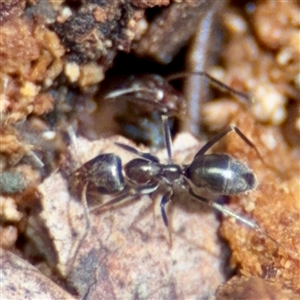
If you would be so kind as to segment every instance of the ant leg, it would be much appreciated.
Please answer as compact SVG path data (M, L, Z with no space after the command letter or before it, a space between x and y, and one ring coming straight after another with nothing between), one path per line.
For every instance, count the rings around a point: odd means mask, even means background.
M162 198L160 203L161 213L163 220L164 223L168 230L169 235L170 247L172 247L172 236L168 221L167 215L165 210L165 206L171 199L173 192L171 188Z
M170 201L172 194L173 194L171 190L169 190L162 198L160 203L161 213L163 220L164 223L167 228L168 226L168 220L167 215L165 209L165 205Z
M31 160L34 165L34 167L36 167L40 169L44 167L45 166L41 159L31 150L30 150L26 153L27 155Z
M212 146L220 140L230 132L232 131L232 130L231 126L228 126L217 134L202 147L196 154L194 158L204 155L205 152L209 150Z
M233 131L249 146L255 151L260 159L264 162L264 161L257 148L240 130L238 127L231 125L228 126L217 134L202 147L196 154L194 158L201 156L207 151L216 143L222 139L224 137L230 132Z
M191 195L195 198L219 211L224 215L226 215L232 217L238 221L239 221L245 224L252 229L266 237L279 247L282 248L294 258L300 259L299 254L292 250L287 248L280 243L261 228L258 224L253 221L241 216L225 207L213 201L206 198L200 196L195 193L191 187L189 190L190 195Z
M232 130L234 130L242 140L255 151L259 158L263 163L265 163L260 153L255 145L242 133L238 127L234 126L229 126L233 128Z
M67 275L69 274L70 270L74 263L81 247L83 243L87 236L90 229L90 219L86 196L88 183L86 183L82 191L81 199L84 210L85 223L85 229L84 233L76 247L74 254L70 263L67 271Z
M161 117L162 117L163 126L164 132L165 143L168 155L168 159L169 163L172 163L172 142L170 130L168 122L168 116L163 114ZM130 146L120 143L115 143L115 144L129 152L130 152L148 160L155 162L159 162L159 160L154 156L149 153L143 153Z
M196 75L205 77L211 84L219 89L219 90L227 92L232 95L247 101L248 102L246 103L253 102L253 99L247 95L247 94L240 91L238 91L228 86L222 82L213 77L206 72L204 71L200 71L196 72L182 72L169 76L166 78L169 82L174 80L183 78L188 77L192 75Z
M123 98L126 97L126 101L129 101L135 103L139 103L144 105L148 105L152 107L156 110L163 114L167 114L168 112L168 108L163 104L159 102L157 101L159 101L164 97L163 90L155 88L152 89L148 87L141 87L133 85L132 87L113 91L113 92L108 93L105 97L105 99L111 99L121 97ZM138 93L145 93L141 95L143 96L139 96ZM130 96L130 94L134 94L136 96ZM157 100L153 100L154 97Z
M125 190L118 194L118 196L111 200L103 204L101 204L94 206L89 209L89 212L93 212L109 206L111 206L120 202L125 199L130 197L131 195L133 198L134 194L132 194L131 189L125 189Z
M147 160L149 160L153 162L159 163L159 162L158 158L150 153L146 153L140 152L134 148L128 145L123 144L121 143L115 142L116 145L120 147L129 152L141 157Z
M115 90L106 94L105 99L117 98L121 96L130 94L132 93L145 92L149 91L145 88L136 86L133 85L132 87L121 89Z
M166 115L162 115L163 128L164 132L165 145L167 150L168 155L168 159L169 163L172 163L172 141L169 124L168 123L168 116Z
M153 193L158 187L159 185L155 182L154 182L138 187L128 187L117 195L117 197L103 204L97 205L93 207L89 210L91 212L116 204L127 198L132 198L141 195Z

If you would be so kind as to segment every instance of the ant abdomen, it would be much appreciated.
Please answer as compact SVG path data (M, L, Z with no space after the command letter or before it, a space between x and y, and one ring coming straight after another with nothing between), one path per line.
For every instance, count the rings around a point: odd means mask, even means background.
M242 193L254 189L257 185L257 181L255 176L251 170L246 165L226 154L212 154L208 155L203 155L196 157L193 161L187 168L185 172L186 177L192 181L192 183L198 187L206 188L212 192L224 195L230 195Z

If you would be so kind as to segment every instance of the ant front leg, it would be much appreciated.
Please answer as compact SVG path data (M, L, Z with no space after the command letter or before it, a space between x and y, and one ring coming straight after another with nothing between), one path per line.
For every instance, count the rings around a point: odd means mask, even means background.
M234 89L215 78L204 71L197 71L195 72L182 72L169 76L166 78L168 81L172 81L177 79L184 78L195 75L198 76L206 78L209 82L212 85L216 87L221 91L227 92L228 93L243 100L247 102L245 103L250 103L254 100L245 93Z
M154 181L144 185L136 187L132 186L125 187L125 188L122 192L118 193L116 197L113 199L103 204L98 205L91 208L90 212L94 211L117 204L126 199L137 197L141 195L150 194L154 192L158 188L158 184Z
M232 131L233 131L250 147L256 152L261 161L265 162L264 161L256 146L244 135L238 127L231 125L228 126L217 134L210 140L196 153L195 158L203 155L215 144Z
M158 158L150 153L146 153L138 151L138 150L133 147L121 143L115 142L116 145L125 150L138 156L150 161L154 162L159 163L159 162Z

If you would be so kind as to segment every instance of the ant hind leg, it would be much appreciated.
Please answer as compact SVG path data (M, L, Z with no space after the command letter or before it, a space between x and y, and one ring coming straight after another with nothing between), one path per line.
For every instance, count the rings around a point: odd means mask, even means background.
M265 163L262 157L257 148L242 132L237 126L233 125L229 125L217 134L202 147L196 154L194 158L204 155L211 147L232 131L233 131L250 147L255 151L261 161L265 164Z
M191 195L198 200L205 203L210 206L219 211L224 215L229 216L235 219L236 220L241 222L265 237L272 241L277 247L281 248L294 258L299 260L300 259L299 254L292 250L287 248L270 235L264 230L255 222L239 215L236 213L213 201L206 198L200 196L195 193L191 187L189 190L190 195Z

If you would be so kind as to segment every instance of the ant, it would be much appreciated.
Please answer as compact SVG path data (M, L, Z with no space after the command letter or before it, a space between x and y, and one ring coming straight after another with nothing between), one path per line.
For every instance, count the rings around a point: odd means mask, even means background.
M168 163L161 163L156 155L139 151L135 148L121 143L114 143L119 147L137 156L125 164L122 164L121 158L114 153L101 154L87 162L74 172L70 178L72 186L76 186L77 190L81 192L81 201L84 207L85 221L85 231L77 246L69 266L73 265L83 242L87 236L91 225L89 213L107 208L126 200L137 198L142 195L152 195L158 192L163 194L160 201L160 208L162 220L169 233L170 247L172 243L172 236L166 211L166 206L172 199L175 187L179 187L190 195L189 200L199 201L240 222L272 241L277 247L281 248L292 257L299 259L299 255L292 250L287 248L271 236L254 221L244 217L213 200L209 197L204 197L198 193L198 188L204 188L214 195L232 195L241 194L255 189L258 184L255 174L242 162L227 154L207 154L207 151L231 132L235 132L245 143L254 150L261 161L265 163L255 145L235 126L228 126L217 134L202 147L195 155L191 163L184 165L174 163L172 153L172 141L168 119L173 116L177 116L180 112L177 107L169 103L170 96L160 84L162 77L158 77L158 81L153 80L150 94L155 95L152 102L148 99L145 103L159 110L163 124L164 140L168 159ZM127 93L133 93L133 102L143 103L143 99L138 96L141 89L145 93L148 87L143 85L143 80L136 86L132 86L124 90L120 90L108 95L107 98L119 97ZM112 195L112 199L103 204L88 207L87 198L87 191L94 191L102 195ZM234 90L221 83L220 87L237 96L243 95L245 99L249 100L248 96ZM210 80L210 76L202 71L200 75ZM218 85L219 83L216 79L213 84ZM167 104L162 103L167 99ZM178 103L179 107L184 107Z
M165 165L160 163L158 158L149 153L141 153L134 148L120 143L115 143L120 147L140 157L131 161L124 166L125 179L123 175L121 158L114 154L101 154L81 166L75 173L76 185L82 190L82 183L86 183L90 189L95 189L101 194L111 194L118 193L115 199L108 202L104 206L116 203L130 196L141 194L150 194L157 190L158 185L166 184L168 192L163 198L161 206L164 222L167 226L167 218L165 213L164 206L170 199L172 194L172 186L177 183L185 187L193 193L191 182L198 187L205 187L213 192L226 195L241 193L255 188L257 184L254 174L243 164L227 155L204 155L212 146L231 131L235 131L248 145L254 149L260 158L260 154L256 148L236 126L229 126L217 135L210 141L196 154L192 163L188 166L180 166L173 163L172 158L172 143L168 118L175 116L182 116L185 112L185 104L183 96L167 82L190 75L197 75L205 77L211 83L219 88L232 94L249 100L248 96L225 85L205 72L197 72L190 74L183 72L166 79L156 74L146 74L139 77L131 76L122 89L112 91L106 95L106 99L124 97L129 101L147 106L159 112L163 121L164 140L169 162ZM242 188L238 178L244 173L250 174ZM228 177L227 173L232 171L226 169L226 162L231 169L237 168L232 175L236 177ZM213 174L211 170L218 168L218 173Z
M227 154L205 154L211 147L230 132L233 131L260 155L255 146L236 126L229 126L216 135L201 148L196 154L192 162L187 165L180 165L173 163L171 146L170 133L166 125L165 135L169 161L167 164L162 164L157 157L149 153L140 152L136 149L128 145L117 143L115 144L140 158L134 158L122 167L122 162L120 157L113 153L101 154L86 163L75 172L78 182L84 183L84 187L82 191L82 196L86 204L86 194L87 188L96 189L101 195L114 195L113 199L103 204L94 207L89 210L91 212L116 204L126 199L143 195L150 195L162 187L165 192L160 202L160 208L162 217L164 224L168 229L169 224L165 206L172 199L174 185L178 185L187 190L193 199L199 200L221 212L223 214L228 215L244 223L272 240L279 246L279 243L262 230L255 222L245 218L226 208L210 199L198 195L195 189L200 188L205 188L213 193L221 195L234 195L246 192L255 189L258 183L255 174L243 163ZM123 174L122 169L124 169L125 177Z
M156 156L149 153L140 152L133 147L119 143L115 144L138 157L123 165L120 157L113 153L101 154L81 166L74 174L77 182L82 192L82 198L86 205L86 195L87 189L95 190L102 195L113 195L114 199L91 208L90 212L117 204L125 199L137 197L141 195L151 195L159 189L164 192L160 202L161 215L165 226L169 229L169 223L165 207L170 201L173 195L175 184L188 192L192 199L200 201L210 206L224 214L232 217L270 239L278 246L283 247L280 243L270 236L255 222L239 215L214 201L197 193L197 188L204 188L213 194L230 196L247 192L255 189L258 184L255 174L242 162L227 154L207 154L208 150L228 134L233 131L250 147L254 150L259 158L264 162L256 146L235 126L228 126L205 144L195 155L191 163L186 165L174 164L172 157L172 143L168 118L176 113L176 108L169 109L167 105L162 104L161 99L165 99L168 94L164 94L164 90L156 83L161 81L154 81L149 93L158 95L152 102L148 99L145 103L160 109L162 118L165 144L168 156L168 163L162 164ZM110 94L108 98L121 96L122 94L145 92L149 86L135 85L124 90L116 91ZM221 87L236 95L243 95L221 83ZM210 76L204 72L200 73L210 80ZM142 98L137 96L139 102L143 102ZM218 80L214 80L213 84L219 84Z
M192 197L202 201L217 209L223 213L233 216L249 225L256 226L249 221L224 208L220 205L206 198L202 197L195 192L195 188L206 188L211 192L223 195L230 195L242 193L254 189L257 185L257 181L253 172L244 164L238 160L226 154L205 154L212 146L230 132L234 130L247 144L255 149L255 147L243 134L236 126L229 126L213 138L198 151L193 160L189 165L180 165L173 163L171 146L170 133L166 127L165 135L169 161L167 164L162 164L157 157L149 153L143 153L130 146L119 143L115 143L120 147L138 156L127 163L124 167L125 178L122 172L122 162L118 155L112 153L99 155L85 164L79 169L80 173L95 172L98 174L97 179L90 183L96 186L100 194L114 194L115 198L102 205L91 209L91 211L118 203L124 199L130 197L153 193L161 186L165 192L160 203L161 213L164 224L168 228L168 221L165 206L172 198L174 184L178 185L187 190ZM81 180L87 179L82 177Z

